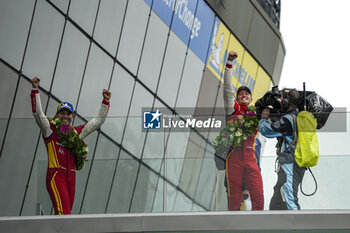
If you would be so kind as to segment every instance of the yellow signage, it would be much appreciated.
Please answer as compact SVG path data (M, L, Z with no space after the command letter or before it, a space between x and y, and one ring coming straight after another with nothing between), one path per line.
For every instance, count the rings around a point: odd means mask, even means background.
M266 91L270 90L271 86L272 83L270 78L264 70L259 66L256 80L255 87L252 93L253 95L253 100L254 102L259 99L264 95Z
M210 55L209 57L207 66L210 71L220 80L222 80L223 75L225 67L227 54L227 48L229 41L230 37L230 33L228 29L226 28L224 24L222 24L220 20L216 19L213 32L211 44L210 49Z
M271 83L271 79L263 69L259 65L256 61L237 39L225 26L220 20L216 19L213 32L210 50L210 54L207 65L207 67L223 84L223 77L227 56L230 50L238 53L238 57L233 62L233 68L232 83L235 91L241 86L247 86L252 92L253 101L255 101L263 96L264 93L270 89Z
M243 60L241 64L237 63L236 68L233 74L233 78L236 83L236 87L238 88L241 86L247 86L253 93L253 90L255 86L257 70L258 70L258 64L249 53L249 52L245 51L243 55Z
M228 47L228 52L233 51L237 52L238 56L235 60L234 60L232 69L233 69L232 83L233 83L234 88L235 92L239 86L238 79L233 77L238 77L240 72L241 66L243 59L245 50L244 48L236 38L231 34L230 37L230 39Z

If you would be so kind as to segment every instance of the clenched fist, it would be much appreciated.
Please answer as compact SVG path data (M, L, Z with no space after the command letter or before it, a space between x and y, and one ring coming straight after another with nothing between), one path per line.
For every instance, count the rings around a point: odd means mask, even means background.
M34 88L38 88L40 84L40 79L38 77L34 77L31 81L33 89Z
M231 61L232 61L238 57L238 56L237 52L233 51L231 51L230 53L229 51L228 60Z
M105 101L109 101L111 97L111 92L109 90L105 89L104 88L102 94Z

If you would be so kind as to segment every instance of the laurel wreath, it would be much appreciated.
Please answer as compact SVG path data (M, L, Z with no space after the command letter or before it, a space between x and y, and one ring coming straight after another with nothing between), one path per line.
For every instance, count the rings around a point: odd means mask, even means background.
M244 141L250 136L254 136L255 132L258 128L259 120L256 115L256 111L255 106L249 106L247 110L244 115L238 115L236 121L227 123L226 128L222 129L219 134L213 142L213 145L216 152L221 157L225 158L231 150L235 150L235 148L242 145Z
M74 154L76 162L76 170L80 170L84 167L86 162L88 161L86 156L88 152L88 147L86 143L79 137L79 135L75 129L75 128L63 123L59 118L53 118L48 120L55 126L56 131L58 135L59 141L62 145L68 149Z

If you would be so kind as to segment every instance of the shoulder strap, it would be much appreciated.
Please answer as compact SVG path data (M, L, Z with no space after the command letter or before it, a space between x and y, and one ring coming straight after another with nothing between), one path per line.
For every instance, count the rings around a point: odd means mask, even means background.
M295 151L297 143L298 136L297 125L297 116L294 114L289 114L292 116L293 120L294 127L293 140L290 145L293 151ZM285 136L282 136L278 141L276 145L276 152L278 156L281 152L281 150L282 144L283 144L285 140Z
M297 142L298 137L297 124L297 116L295 114L291 114L292 117L294 122L294 137L292 142L293 148L294 150Z

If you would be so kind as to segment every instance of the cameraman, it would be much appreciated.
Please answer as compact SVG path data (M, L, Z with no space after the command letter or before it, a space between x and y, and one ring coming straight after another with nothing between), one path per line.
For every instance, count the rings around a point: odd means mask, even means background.
M305 169L298 166L294 158L293 140L296 139L295 121L296 117L299 112L297 105L299 97L299 92L295 89L283 89L281 92L281 112L284 114L275 118L273 123L270 119L270 110L267 108L263 110L259 124L259 132L264 136L268 138L272 138L276 137L278 139L277 150L277 167L276 171L278 176L277 182L274 188L274 193L271 200L269 208L271 210L300 210L300 206L298 202L297 191L298 193L298 187L302 180L304 175Z

